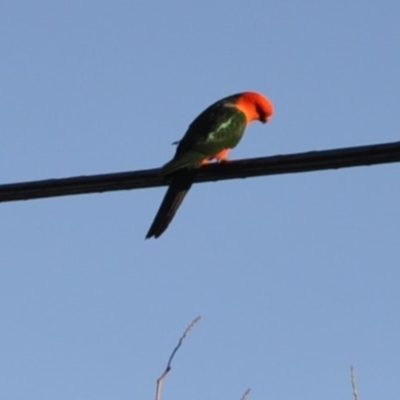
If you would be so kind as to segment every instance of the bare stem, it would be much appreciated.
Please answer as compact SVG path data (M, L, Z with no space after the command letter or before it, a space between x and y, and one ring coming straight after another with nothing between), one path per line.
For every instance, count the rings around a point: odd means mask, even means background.
M359 400L359 398L357 386L355 374L355 371L352 365L351 368L351 382L353 393L354 400Z
M242 396L241 399L242 400L247 400L247 398L251 390L249 387Z
M171 365L174 357L176 353L181 346L183 342L187 335L197 323L201 318L201 316L198 316L189 324L180 338L177 345L176 346L173 350L169 358L166 368L157 381L156 392L156 400L161 400L161 395L162 385L164 380L171 369Z

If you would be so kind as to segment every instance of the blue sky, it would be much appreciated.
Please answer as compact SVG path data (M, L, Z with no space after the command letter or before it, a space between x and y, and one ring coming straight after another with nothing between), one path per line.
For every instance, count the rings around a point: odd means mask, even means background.
M178 353L164 387L163 399L239 399L246 387L252 387L251 399L351 399L350 364L355 366L362 398L399 399L400 324L399 319L399 164L194 185L167 233L158 240L143 240L166 188L108 193L0 204L1 227L0 278L0 392L3 399L154 399L155 383L185 326L198 314L204 316ZM269 125L254 123L230 158L244 158L385 142L399 140L400 2L392 1L281 2L277 1L222 2L43 1L4 1L0 6L0 138L0 183L144 169L160 166L173 156L172 142L180 138L193 118L214 100L246 89L258 90L273 100L277 112Z

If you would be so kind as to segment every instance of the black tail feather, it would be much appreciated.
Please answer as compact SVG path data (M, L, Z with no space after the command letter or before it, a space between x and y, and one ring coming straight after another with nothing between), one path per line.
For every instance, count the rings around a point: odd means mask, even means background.
M193 170L183 170L174 173L169 187L166 193L158 211L146 236L146 240L152 237L157 238L166 230L174 217L178 209L190 188L193 182Z

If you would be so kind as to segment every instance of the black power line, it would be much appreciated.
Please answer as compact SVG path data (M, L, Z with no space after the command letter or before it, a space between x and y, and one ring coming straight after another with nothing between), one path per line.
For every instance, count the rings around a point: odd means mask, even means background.
M301 153L240 160L219 164L213 163L202 167L198 170L194 180L197 183L222 180L291 173L296 173L332 169L398 162L400 161L400 142L389 143ZM159 169L151 169L138 171L66 178L16 183L0 185L0 202L4 202L61 196L105 192L110 191L138 189L163 186L168 185L168 181L159 174Z

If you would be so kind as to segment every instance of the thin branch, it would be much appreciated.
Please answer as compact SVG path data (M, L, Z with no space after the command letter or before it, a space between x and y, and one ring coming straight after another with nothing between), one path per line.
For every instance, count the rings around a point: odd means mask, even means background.
M354 400L359 400L359 398L357 386L355 374L355 371L352 365L351 368L351 382L353 394Z
M246 400L251 390L249 387L245 392L241 398L241 400Z
M169 358L166 368L157 381L156 392L156 400L161 400L161 395L162 385L164 380L171 369L172 367L171 365L174 357L176 353L181 346L183 342L187 335L199 321L201 318L201 316L198 316L188 325L183 334L180 338L177 345L176 346L173 350Z
M227 163L206 165L198 170L194 179L195 183L261 176L314 171L399 162L400 158L400 142L337 149L258 158L233 161ZM56 179L0 185L0 202L83 194L122 190L138 189L163 186L168 185L169 181L161 176L159 169L152 169L138 171Z

